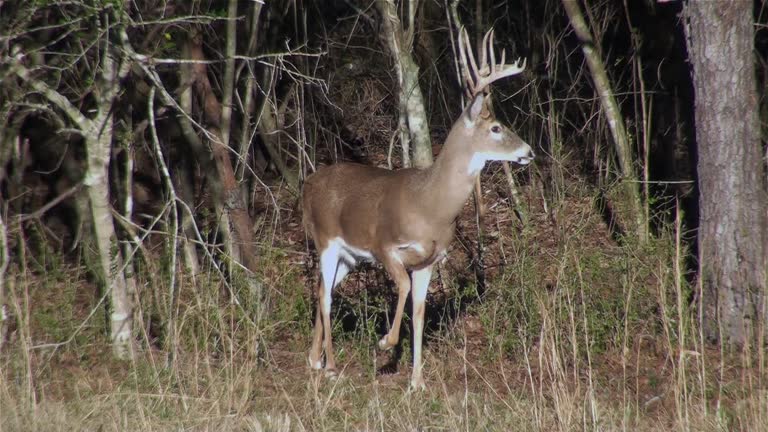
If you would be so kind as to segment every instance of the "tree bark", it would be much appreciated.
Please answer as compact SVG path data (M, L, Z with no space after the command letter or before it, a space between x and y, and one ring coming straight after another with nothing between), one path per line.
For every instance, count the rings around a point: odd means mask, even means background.
M237 40L236 36L237 22L237 0L229 0L228 9L228 19L226 27L226 41L225 66L223 82L222 97L221 134L223 144L230 147L230 136L233 107L233 99L235 76L235 60Z
M257 268L256 248L251 229L253 225L236 179L230 158L230 148L222 139L220 128L221 122L222 106L214 93L207 75L206 59L202 47L202 34L197 32L190 35L188 42L190 58L201 61L191 66L191 85L203 107L204 115L212 141L211 150L221 186L223 204L236 237L234 244L238 245L234 257L248 270L255 273Z
M699 224L699 276L702 280L702 301L707 319L706 330L711 340L717 338L719 322L724 341L740 345L749 340L750 332L755 330L765 300L766 280L766 246L768 231L766 227L766 174L762 159L753 48L754 36L752 2L736 1L728 2L691 1L686 6L688 49L693 68L700 217Z
M4 343L6 339L8 315L5 302L6 292L6 288L5 284L6 278L6 272L10 259L9 260L10 255L8 247L6 227L3 220L3 209L0 207L0 353L2 353Z
M110 298L110 332L114 353L119 358L127 358L131 356L130 350L132 325L132 306L125 278L121 270L122 266L117 254L115 261L116 272L112 272L111 246L116 239L109 200L109 180L108 176L111 141L112 121L110 117L103 129L89 129L86 133L87 168L85 174L85 183L89 204L90 217L99 261L98 266L102 285Z
M279 134L283 126L278 124L277 113L273 113L269 103L265 103L258 119L258 131L270 158L292 192L298 193L299 189L299 182L298 173L294 172L287 166L280 153L279 138Z
M425 168L431 166L433 161L432 155L431 138L429 132L429 125L424 102L424 98L419 83L419 68L412 56L413 35L415 31L413 26L416 9L414 5L415 0L411 0L408 19L411 26L406 33L403 29L393 0L377 0L376 5L381 16L382 24L382 36L395 62L399 84L400 107L405 109L410 139L413 165L418 168Z
M257 62L253 60L249 60L244 63L244 67L248 69L244 94L245 98L242 108L241 133L238 148L238 163L236 166L236 177L240 182L244 179L248 157L251 147L251 138L253 115L255 105L254 88L257 83L257 79L255 73ZM249 29L250 36L246 54L251 57L255 56L258 39L260 16L263 4L254 1L250 6L251 10L251 17ZM265 104L261 104L263 109ZM257 119L261 116L257 115Z
M124 130L118 132L115 141L116 152L123 152L124 158L122 173L123 177L113 182L118 186L116 192L119 210L124 220L129 221L133 220L134 158L134 149L132 145L134 139L132 117L132 109L125 114L124 121L119 121L117 125L124 124ZM124 261L122 274L125 280L125 293L124 298L130 301L128 312L133 317L133 301L136 297L138 282L136 276L134 263L131 258L132 254L131 247L133 240L130 233L124 232L119 237L123 239L119 246L121 256ZM117 163L114 152L111 157ZM112 173L116 173L120 170L113 169ZM126 328L131 329L132 325Z
M128 71L127 60L122 63L119 70L111 49L107 49L102 60L102 89L96 117L83 128L86 148L86 166L84 182L90 205L90 218L93 224L94 239L99 259L99 268L103 282L103 286L110 299L110 334L115 357L126 359L132 357L132 322L133 312L132 301L122 269L122 261L119 254L112 258L112 246L117 240L111 213L111 206L109 198L109 167L113 133L113 120L112 107L120 85L119 81ZM113 272L113 264L117 271Z
M92 119L87 117L62 94L42 81L32 77L30 71L16 58L11 68L14 74L40 94L68 117L70 121L81 131L85 141L85 168L83 177L84 193L78 195L78 214L87 228L85 232L86 248L91 247L95 259L91 268L96 274L100 288L109 299L110 313L108 317L113 352L116 357L126 359L133 356L132 331L132 302L123 273L119 253L112 259L112 246L117 240L113 223L109 198L109 168L113 131L113 105L121 88L120 81L127 75L130 62L124 59L119 63L115 57L115 51L105 43L104 53L100 61L101 75L94 94L98 95L96 103L96 116ZM92 251L86 250L86 257Z

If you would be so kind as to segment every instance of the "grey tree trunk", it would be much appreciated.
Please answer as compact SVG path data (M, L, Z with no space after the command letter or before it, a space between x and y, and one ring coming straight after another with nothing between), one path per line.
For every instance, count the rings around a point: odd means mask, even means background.
M382 36L394 60L399 82L399 94L401 111L405 108L413 166L420 168L425 168L431 166L433 161L429 125L424 102L424 98L419 83L419 68L413 59L412 52L413 39L415 30L414 25L416 9L414 0L410 0L408 11L408 20L410 27L405 32L398 16L394 0L377 0L376 4L382 19ZM403 139L404 149L409 148ZM406 154L403 160L407 160Z
M123 152L125 157L122 171L123 177L115 181L118 189L123 189L116 193L121 202L118 206L124 221L133 221L133 194L134 150L132 145L134 140L132 117L132 112L129 112L122 121L118 121L118 131L115 141L115 148L119 151ZM132 238L130 233L126 232L120 236L125 240L120 243L120 255L124 261L122 274L125 280L126 298L130 300L135 299L138 283L132 258L134 244L138 245L137 239ZM134 313L131 300L130 311L131 315ZM119 130L121 123L125 130ZM114 174L118 170L112 170Z
M4 181L8 173L6 168L13 155L12 149L17 141L21 124L18 120L13 121L11 117L12 105L7 99L0 108L0 182ZM7 231L3 216L7 210L4 202L0 207L0 353L2 353L4 343L6 339L7 327L9 319L5 302L6 296L6 273L10 258L10 251L8 250ZM17 117L24 118L24 115L17 115Z
M87 156L84 182L90 205L90 218L93 224L93 232L99 260L98 267L104 288L110 300L110 334L115 357L126 359L132 357L132 300L128 291L128 286L122 270L120 255L116 253L113 263L112 246L117 240L112 218L109 196L109 168L113 131L113 121L112 106L116 97L120 79L128 73L128 61L123 62L118 72L118 66L111 50L107 49L102 60L102 89L95 118L84 125L83 129Z
M9 258L10 254L8 248L6 229L2 216L4 212L0 211L0 353L2 352L4 341L6 340L7 326L7 322L8 317L5 302L5 289L6 272L9 262Z
M698 237L699 243L699 276L702 280L702 301L707 319L706 330L711 339L717 338L720 323L724 342L743 344L757 327L766 293L766 247L768 231L766 224L766 173L762 159L753 48L754 36L752 2L736 1L730 2L692 1L686 6L688 46L689 55L693 66L700 216Z
M229 0L228 9L228 19L226 27L226 37L225 68L223 80L222 99L221 130L221 134L224 145L230 146L230 136L233 107L233 99L235 76L236 34L237 22L237 0Z
M85 174L85 187L88 198L94 238L99 261L97 266L102 285L110 300L110 333L114 354L119 358L128 358L131 354L132 307L121 265L119 255L115 255L115 270L113 273L112 246L116 239L110 207L108 178L112 123L111 116L102 130L89 128L86 133L87 168Z
M244 92L245 96L241 124L241 134L237 148L239 159L235 169L235 173L237 180L244 183L243 192L247 197L247 182L243 182L245 176L248 156L251 146L252 123L255 105L254 91L254 87L257 83L257 79L254 75L254 71L256 67L256 61L249 60L243 63L242 69L247 66L246 84ZM246 54L250 57L254 57L256 53L257 44L260 25L260 16L263 4L257 2L253 2L250 6L251 16L251 21L249 29L250 36ZM260 119L260 114L257 113L256 119ZM263 109L266 102L259 107Z
M273 112L271 104L265 103L259 115L258 122L258 131L271 160L285 181L291 191L295 192L299 192L299 183L298 172L291 170L285 162L280 152L279 137L279 133L283 125L278 122L280 112ZM275 110L279 109L276 106Z
M79 215L87 229L84 234L86 247L93 248L94 259L91 268L97 275L99 286L109 299L110 313L108 318L113 352L119 359L132 357L132 303L123 273L119 253L112 259L112 245L117 240L114 228L109 197L109 168L113 131L113 120L112 107L120 89L120 80L127 75L130 61L117 62L114 51L104 40L104 53L100 61L101 75L94 94L98 95L96 102L96 114L94 118L87 117L63 95L43 81L33 78L27 68L16 58L12 66L12 72L66 115L72 124L80 130L84 139L86 158L83 178L84 192L77 197Z

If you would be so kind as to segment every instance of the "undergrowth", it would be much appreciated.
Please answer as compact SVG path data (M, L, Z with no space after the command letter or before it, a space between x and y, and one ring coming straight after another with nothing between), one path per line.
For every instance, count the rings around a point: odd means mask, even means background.
M248 278L234 270L228 280L212 268L194 277L177 270L176 300L171 301L166 264L159 260L152 275L139 271L135 361L114 361L105 337L103 308L85 270L42 248L27 254L28 266L15 262L8 281L10 311L14 321L0 356L0 427L4 430L388 430L765 430L768 424L764 345L739 350L710 346L703 340L691 287L681 257L687 254L676 235L683 227L670 223L646 243L613 240L586 190L569 192L573 205L554 222L543 217L519 229L488 229L509 218L509 208L499 208L486 215L485 279L482 284L472 276L471 247L453 246L450 259L435 274L429 298L425 366L427 392L407 393L411 347L407 316L400 349L388 354L375 351L376 340L387 330L396 294L380 268L370 267L347 278L334 299L334 339L340 376L334 380L309 370L306 364L314 312L315 271L303 246L271 244L261 256L263 270L259 278Z

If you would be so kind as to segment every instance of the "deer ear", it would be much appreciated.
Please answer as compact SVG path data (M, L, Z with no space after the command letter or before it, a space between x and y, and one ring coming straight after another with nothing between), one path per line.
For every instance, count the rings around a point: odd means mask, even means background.
M493 105L490 93L486 93L483 102L483 107L481 111L480 116L485 119L491 119L494 117L493 112Z
M474 123L480 116L485 109L485 102L484 104L485 97L484 93L480 92L473 100L471 104L466 113L467 120L471 123Z

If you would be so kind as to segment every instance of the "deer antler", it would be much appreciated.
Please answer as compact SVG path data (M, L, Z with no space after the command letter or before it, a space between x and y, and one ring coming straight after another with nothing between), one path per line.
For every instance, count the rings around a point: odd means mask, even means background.
M526 61L518 59L514 64L505 64L505 50L502 51L500 64L496 64L494 45L494 32L492 28L487 32L483 38L482 49L480 60L480 65L479 69L471 46L466 28L461 27L458 44L463 78L466 83L466 89L470 96L474 96L487 89L490 84L499 79L521 73L525 69ZM490 65L488 62L488 55L490 58Z

